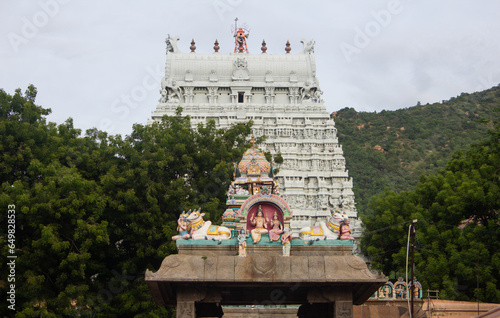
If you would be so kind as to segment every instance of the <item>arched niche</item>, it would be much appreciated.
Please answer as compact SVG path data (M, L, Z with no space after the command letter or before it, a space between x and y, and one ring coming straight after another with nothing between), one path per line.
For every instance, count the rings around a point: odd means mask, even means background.
M247 198L241 206L238 212L238 216L240 217L240 223L238 224L241 228L245 228L247 232L254 228L251 224L250 220L257 210L259 205L268 206L265 210L269 209L269 215L266 214L265 217L271 219L275 209L276 211L277 209L279 218L282 223L284 228L290 228L290 222L293 213L288 204L283 198L277 195L271 194L272 195L266 194L258 193Z
M280 207L273 203L269 202L257 202L249 208L247 218L246 228L249 233L254 227L251 223L252 218L255 217L260 207L261 208L266 219L267 227L268 231L271 227L271 222L273 218L274 213L277 212L278 218L282 225L284 226L284 214Z

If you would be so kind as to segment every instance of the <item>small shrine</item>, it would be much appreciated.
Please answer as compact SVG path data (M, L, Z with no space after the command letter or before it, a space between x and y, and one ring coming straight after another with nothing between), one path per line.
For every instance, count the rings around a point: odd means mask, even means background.
M369 271L366 264L360 257L353 255L353 240L350 234L348 217L339 211L332 211L331 215L317 225L303 228L295 236L290 229L290 221L293 215L292 207L282 198L273 174L273 168L263 152L254 145L244 153L240 162L235 164L234 177L227 192L226 208L221 226L204 220L204 213L200 209L180 214L178 222L179 234L171 238L176 241L178 253L166 257L157 272L146 271L145 280L157 305L177 305L177 317L223 317L224 306L259 305L288 305L297 306L297 317L352 317L353 305L361 304L377 291L388 280Z
M374 293L371 298L381 300L389 300L393 299L398 300L404 300L409 299L408 295L411 289L412 282L408 283L404 281L403 277L399 277L397 281L394 283L389 280ZM415 286L413 290L414 295L414 299L422 299L422 287L421 283L414 279Z
M234 227L238 233L250 233L254 239L253 243L260 243L261 234L267 234L271 242L279 240L285 229L289 229L292 216L292 211L288 204L280 195L278 185L272 176L273 175L272 166L266 159L264 152L256 148L252 138L253 146L245 152L240 162L235 166L234 179L231 184L227 193L227 209L223 216L224 223ZM229 223L232 217L235 221L233 224Z

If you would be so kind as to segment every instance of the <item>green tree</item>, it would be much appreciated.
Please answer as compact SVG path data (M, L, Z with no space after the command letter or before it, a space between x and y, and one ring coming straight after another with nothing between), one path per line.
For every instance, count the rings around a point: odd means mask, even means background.
M418 219L417 227L416 274L425 289L440 289L444 298L462 300L477 300L492 302L500 302L500 250L500 224L498 214L500 203L500 124L491 132L489 140L472 147L468 152L457 152L442 171L435 175L423 176L413 191L396 193L388 190L372 199L370 206L372 213L361 217L366 227L362 240L362 250L371 257L374 268L389 273L393 271L404 272L408 223L414 219Z
M182 117L180 108L177 116L163 118L162 122L146 126L135 125L130 136L111 136L95 129L88 130L82 138L80 130L74 128L71 118L61 125L46 122L45 117L51 111L35 105L36 89L31 85L23 95L19 90L12 96L0 89L0 144L2 159L0 163L0 204L4 209L15 204L15 213L16 297L16 317L48 317L71 316L97 317L168 316L172 312L167 308L157 307L153 302L144 280L145 269L157 270L163 258L177 250L169 238L175 233L177 217L182 210L200 207L216 220L225 207L225 193L232 175L233 163L238 160L249 145L247 141L251 124L238 125L226 130L216 130L213 121L192 131L189 117ZM6 263L2 261L0 287L5 296L8 287ZM8 255L8 236L2 231L0 242L2 255ZM7 225L7 213L1 213L0 222ZM2 301L0 308L1 312L8 312L7 304Z

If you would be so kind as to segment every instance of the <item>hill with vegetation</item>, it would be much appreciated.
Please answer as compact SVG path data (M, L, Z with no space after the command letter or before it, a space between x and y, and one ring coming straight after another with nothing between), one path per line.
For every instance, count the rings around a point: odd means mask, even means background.
M406 109L376 113L359 113L352 109L344 109L334 114L350 173L354 180L359 214L364 225L361 246L363 253L369 257L373 269L379 270L394 279L405 274L406 266L408 227L412 220L417 220L415 252L415 273L424 290L440 290L440 298L447 299L499 303L500 298L500 220L498 212L500 207L500 86L473 94L464 94L445 102L428 105L419 105Z
M468 149L470 145L486 138L488 129L493 128L493 122L500 117L500 85L487 90L470 94L464 93L441 103L421 105L393 111L369 112L358 112L352 108L345 108L331 114L338 130L339 141L343 148L347 167L353 179L358 211L362 214L366 212L369 200L373 196L384 191L386 187L393 191L411 190L417 183L421 175L435 174L446 165L456 151Z

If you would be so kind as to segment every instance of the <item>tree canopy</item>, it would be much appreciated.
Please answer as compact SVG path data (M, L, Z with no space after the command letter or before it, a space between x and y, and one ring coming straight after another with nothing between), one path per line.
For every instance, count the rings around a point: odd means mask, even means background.
M500 224L498 212L500 207L500 126L497 122L496 128L489 132L489 139L472 147L468 150L455 153L444 169L434 175L422 176L414 189L410 191L395 192L388 189L373 198L369 205L369 212L361 216L366 227L362 240L362 249L372 260L373 267L387 274L394 273L404 273L406 256L407 230L411 220L417 219L417 246L415 254L416 274L424 289L441 290L440 298L500 303Z
M157 270L164 257L177 250L169 237L175 234L177 217L182 211L201 207L214 220L225 210L225 195L233 173L233 162L240 160L243 152L251 145L247 142L252 123L236 125L226 130L216 129L214 121L191 130L190 118L182 116L180 108L176 116L164 117L162 122L149 125L135 125L130 136L110 135L96 129L88 130L83 137L70 118L60 126L46 121L45 117L51 110L35 105L36 88L30 85L23 95L19 89L12 96L0 89L0 181L0 205L4 208L15 206L15 211L16 299L16 317L48 317L71 316L96 317L165 317L171 309L155 306L144 281L145 269ZM6 280L9 269L4 261L0 266L0 287L5 296L9 284ZM8 237L3 229L0 241L3 256L8 254ZM0 312L9 313L8 303L1 302ZM7 213L1 213L0 224L7 224Z

